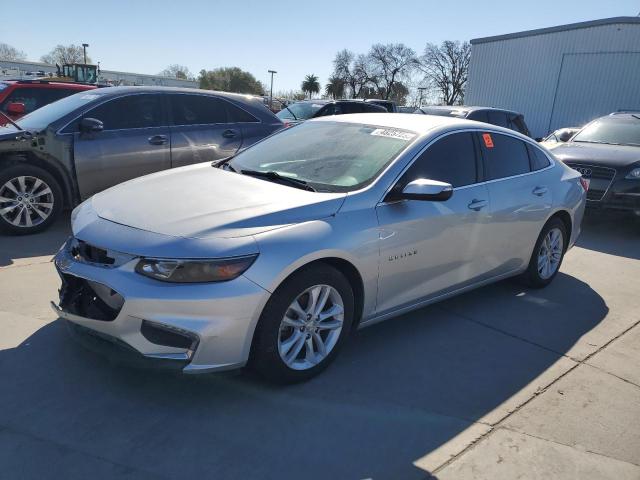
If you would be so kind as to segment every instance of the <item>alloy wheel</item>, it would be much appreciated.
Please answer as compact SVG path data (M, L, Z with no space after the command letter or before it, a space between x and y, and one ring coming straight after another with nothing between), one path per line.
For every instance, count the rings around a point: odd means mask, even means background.
M538 254L538 273L541 279L546 280L553 276L559 267L562 257L564 245L563 244L563 234L559 228L553 228L548 232L540 246Z
M296 370L306 370L312 368L326 358L334 348L340 337L344 320L344 301L336 289L329 285L316 285L307 289L295 298L293 302L289 305L281 322L278 335L278 349L280 357L289 368Z
M53 211L54 203L53 193L49 185L41 179L31 176L19 176L6 181L0 188L0 217L8 223L16 227L29 228L36 226L47 220Z

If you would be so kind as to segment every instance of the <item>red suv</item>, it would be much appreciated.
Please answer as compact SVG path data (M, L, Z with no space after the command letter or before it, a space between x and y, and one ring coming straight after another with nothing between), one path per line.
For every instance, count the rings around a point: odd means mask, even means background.
M43 106L68 96L79 92L96 88L95 85L80 84L59 82L51 82L44 80L8 80L6 81L0 81L0 111L12 120L16 120L25 115ZM0 126L6 125L8 119L0 114Z

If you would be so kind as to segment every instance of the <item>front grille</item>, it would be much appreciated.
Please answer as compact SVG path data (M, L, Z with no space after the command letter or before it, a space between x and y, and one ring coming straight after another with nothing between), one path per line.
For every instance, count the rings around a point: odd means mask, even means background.
M565 162L568 166L581 173L583 177L590 180L589 190L587 192L587 200L594 201L599 201L603 198L616 174L616 170L611 168L574 162Z
M119 293L107 286L100 283L86 280L69 274L61 273L62 281L62 285L59 291L60 297L60 307L66 312L86 318L102 321L113 321L118 315L124 303L124 299Z

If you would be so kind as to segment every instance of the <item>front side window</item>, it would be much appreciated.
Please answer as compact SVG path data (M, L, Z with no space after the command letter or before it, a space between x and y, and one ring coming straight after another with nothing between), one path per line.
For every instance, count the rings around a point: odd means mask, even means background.
M170 95L170 100L173 124L177 126L227 123L227 115L225 105L222 100L212 96L204 95L194 95L183 94L179 95Z
M403 186L412 181L420 178L440 181L449 183L454 187L469 185L477 182L477 167L475 147L472 133L464 132L449 135L437 141L418 157L400 180L399 185Z
M158 127L163 125L163 121L161 97L157 95L141 94L143 95L129 95L111 100L91 110L84 115L85 118L94 118L103 122L105 131L115 130Z
M498 179L522 174L530 172L530 166L528 153L525 142L524 142L513 137L492 132L483 132L478 135L485 164L486 176L488 180Z
M572 138L573 142L604 144L623 145L640 146L640 115L618 116L606 117L596 120L588 125Z
M230 167L237 172L247 171L274 172L281 176L305 181L319 191L341 192L359 189L373 181L396 156L416 138L416 133L404 130L359 124L328 121L313 121L300 124L293 128L285 129L240 153L229 162Z

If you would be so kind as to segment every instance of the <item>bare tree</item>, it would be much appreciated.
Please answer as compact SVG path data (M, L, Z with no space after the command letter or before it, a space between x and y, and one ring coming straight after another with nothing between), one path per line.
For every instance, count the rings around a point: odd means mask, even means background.
M340 79L345 83L352 98L356 98L360 95L363 88L371 82L371 67L368 56L362 54L356 55L351 51L344 49L336 54L334 61L334 71L332 76Z
M392 94L398 93L394 87L400 81L408 78L410 72L416 67L418 62L414 50L401 43L397 44L376 44L372 46L368 55L370 68L369 79L376 86L380 96L385 99L389 99ZM406 96L405 92L402 97Z
M421 58L420 64L427 80L431 82L441 95L443 104L452 105L463 101L468 75L471 52L471 47L468 42L450 41L444 41L440 46L430 43L426 45L424 54Z
M26 60L26 56L25 52L21 51L10 45L5 43L0 43L0 60L10 61L17 60Z
M164 71L159 72L159 75L168 77L172 77L180 79L193 79L194 77L187 67L182 65L176 64L172 64L163 70Z
M84 54L82 46L71 44L67 46L59 44L47 54L41 57L41 62L53 65L58 64L58 65L78 63L84 63ZM87 63L91 63L91 59L87 55Z

